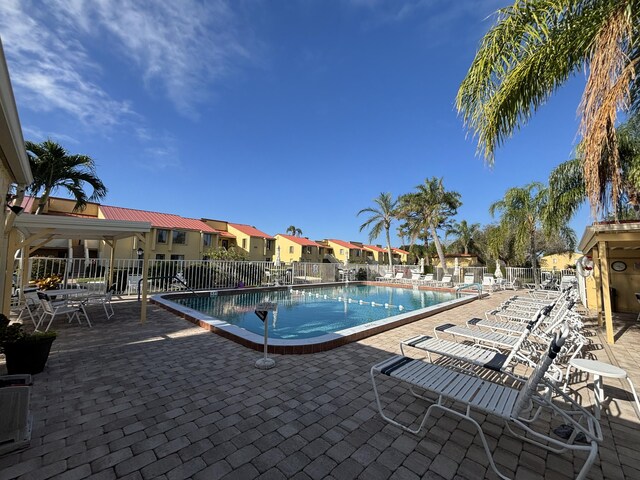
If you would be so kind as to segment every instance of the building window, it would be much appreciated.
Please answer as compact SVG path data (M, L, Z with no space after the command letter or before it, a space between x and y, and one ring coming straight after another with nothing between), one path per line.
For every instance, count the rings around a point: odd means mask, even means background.
M158 230L157 231L157 237L156 239L157 243L162 244L166 244L168 240L168 230L160 229Z
M203 236L203 246L206 247L210 247L212 244L212 235L208 233L205 233Z
M344 249L340 249L340 255L344 255Z
M184 255L171 254L171 260L178 261L184 261Z
M271 250L272 248L272 242L274 241L266 239L266 248L267 250Z
M172 231L172 238L173 244L186 244L186 232L177 230Z
M307 254L311 254L312 252L311 246L306 246L305 249L305 253Z
M355 256L358 257L362 256L361 255L361 251L360 250L356 250L355 252Z
M156 254L155 258L157 259L155 260L165 260L165 254Z
M295 247L291 246L289 248L289 253L292 254L294 253L294 248Z
M222 240L222 246L226 251L229 247L229 241L227 240Z
M247 248L247 239L245 238L243 239L242 240L242 248L246 250Z

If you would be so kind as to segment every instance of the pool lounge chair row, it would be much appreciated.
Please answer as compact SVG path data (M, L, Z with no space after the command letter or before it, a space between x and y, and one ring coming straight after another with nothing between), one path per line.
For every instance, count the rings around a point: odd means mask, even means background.
M444 287L451 287L453 284L452 279L452 275L444 275L441 280L435 280L433 274L428 274L422 275L418 273L412 273L410 278L405 278L404 272L398 272L394 275L388 272L383 276L376 278L376 281L409 285L423 286Z
M481 426L472 416L473 412L490 413L501 418L511 433L523 440L557 453L569 450L587 452L588 456L577 478L584 479L595 459L603 435L595 417L559 388L563 378L560 362L566 362L577 355L585 341L580 332L582 325L580 318L572 309L575 303L574 295L567 291L552 302L541 301L538 309L528 322L513 320L514 331L509 331L505 320L505 331L499 331L495 325L482 324L485 320L469 321L467 327L450 325L436 327L435 336L422 335L404 341L400 344L402 355L393 357L373 366L370 373L378 409L384 419L410 432L419 433L434 410L441 410L467 420L477 429L492 468L500 478L508 478L495 464ZM383 409L376 379L390 377L408 386L413 394L431 403L417 429L388 416ZM556 421L562 422L567 439L555 435L548 422L539 420L548 417L549 412ZM427 358L415 359L404 355L408 346L427 353ZM476 342L472 345L438 338L442 333L452 334L454 338ZM416 386L425 394L416 394Z

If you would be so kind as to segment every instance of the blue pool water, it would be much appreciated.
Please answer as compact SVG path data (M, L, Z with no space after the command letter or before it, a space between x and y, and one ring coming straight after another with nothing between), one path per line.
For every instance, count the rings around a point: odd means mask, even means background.
M393 316L425 308L455 299L456 295L451 293L367 285L333 286L334 287L308 288L302 290L252 291L236 294L205 297L188 297L171 299L177 303L193 309L212 317L240 327L257 334L263 334L264 325L254 312L255 306L262 302L275 302L279 305L276 318L269 313L269 337L283 339L296 339L311 338L361 325Z

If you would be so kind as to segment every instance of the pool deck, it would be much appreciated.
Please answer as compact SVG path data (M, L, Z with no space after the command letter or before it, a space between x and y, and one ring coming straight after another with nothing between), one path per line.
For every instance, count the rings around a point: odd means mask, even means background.
M32 403L34 424L30 448L0 457L0 479L152 479L247 479L394 478L462 479L496 478L470 424L445 415L429 421L428 430L414 436L384 422L377 413L369 376L370 365L399 352L399 341L421 333L429 333L436 324L460 323L497 305L514 292L496 292L489 297L329 351L307 355L273 355L277 367L266 371L255 369L256 352L193 325L152 304L145 324L138 323L140 304L134 301L114 302L116 315L108 322L98 309L91 310L94 328L56 321L57 337L45 372L34 376ZM601 420L605 440L588 478L596 479L640 478L640 424L626 386L617 380L605 379L605 394L612 399ZM572 479L584 460L572 454L557 455L510 437L496 418L479 416L499 467L520 479ZM638 387L640 383L640 326L634 321L618 321L619 340L613 347L605 344L602 333L590 324L593 342L590 351L596 358L625 368ZM384 399L393 403L390 409L408 422L424 411L425 402L384 380ZM587 407L593 404L593 392L587 380L573 385ZM5 368L0 356L0 374Z

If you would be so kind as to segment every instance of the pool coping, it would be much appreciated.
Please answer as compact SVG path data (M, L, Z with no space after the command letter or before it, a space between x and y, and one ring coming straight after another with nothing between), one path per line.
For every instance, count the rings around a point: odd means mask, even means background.
M295 340L268 338L268 352L276 354L306 354L322 352L384 332L476 300L478 296L474 295L448 301L422 309L396 315L357 326L315 337ZM188 307L183 306L171 301L171 298L192 297L194 293L182 291L151 296L149 301L202 328L249 348L259 351L264 351L264 337L219 319L204 314ZM229 295L246 292L247 288L199 291L195 293L196 297L208 297L214 295ZM358 285L391 286L397 288L414 289L410 286L375 282L349 282ZM335 283L295 285L295 289L313 288L338 285ZM292 286L251 288L251 291L264 291L287 290ZM422 290L454 292L454 289L438 288L434 289L418 288Z

